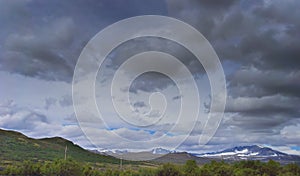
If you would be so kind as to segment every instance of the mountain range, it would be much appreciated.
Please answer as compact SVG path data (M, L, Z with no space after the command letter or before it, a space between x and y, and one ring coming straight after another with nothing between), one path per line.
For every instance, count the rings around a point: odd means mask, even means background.
M62 158L64 158L66 148L67 146L67 157L69 157L79 161L92 162L99 162L117 164L120 162L118 158L124 156L129 156L132 158L141 158L144 156L155 158L151 162L166 163L164 162L179 163L184 163L188 160L196 160L198 164L204 164L213 160L231 162L243 160L257 160L264 161L273 160L285 164L295 162L300 164L300 156L296 155L292 155L277 151L267 147L262 147L257 145L245 146L241 146L228 149L222 151L206 153L193 153L172 151L162 148L155 148L149 151L140 152L136 153L125 150L108 150L106 149L89 151L67 140L60 137L37 139L30 138L18 132L3 130L0 129L0 161L15 161L34 160L38 161L43 160L52 160ZM124 163L134 163L136 162L124 161Z
M154 161L161 162L165 162L184 163L188 160L192 159L197 161L199 163L207 163L213 160L221 161L221 160L225 161L230 162L245 160L259 160L264 162L271 160L277 161L283 164L291 163L293 162L300 163L300 156L287 154L267 147L263 147L258 145L252 145L248 146L240 146L231 148L216 152L204 153L199 153L201 154L195 153L183 152L171 151L166 149L160 148L156 148L149 151L140 152L136 153L132 152L128 152L127 150L112 150L114 151L106 150L104 153L108 155L119 157L124 155L124 157L137 155L141 156L143 154L148 156L151 155L154 159L155 157Z

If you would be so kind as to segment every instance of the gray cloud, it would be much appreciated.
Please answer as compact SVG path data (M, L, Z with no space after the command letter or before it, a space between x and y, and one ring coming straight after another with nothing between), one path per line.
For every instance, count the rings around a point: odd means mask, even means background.
M138 101L134 103L133 106L136 107L140 107L138 108L144 107L147 105L142 101Z
M174 100L182 99L180 98L183 96L179 95L172 98Z
M205 35L215 48L219 56L222 60L226 59L235 61L243 65L254 65L262 69L271 68L287 69L291 68L298 69L300 64L298 63L299 53L299 40L296 39L300 36L294 31L299 31L299 20L297 20L299 13L297 9L300 5L299 1L290 1L286 2L278 1L256 3L244 0L242 1L226 1L227 7L217 12L214 10L219 9L222 4L218 4L214 2L208 3L201 1L198 4L193 1L184 2L178 1L168 1L170 14L191 23ZM206 3L211 8L206 8Z
M258 98L256 97L239 97L234 99L230 97L228 98L226 106L226 111L229 112L248 112L257 113L261 112L262 113L267 112L278 113L276 112L298 113L299 111L297 107L300 102L300 99L296 97L288 97L280 95L276 95L272 96L267 96Z
M69 62L67 58L69 55L63 50L68 48L72 43L74 36L74 24L71 18L60 18L55 21L49 26L41 31L31 33L19 34L13 34L9 36L6 40L6 51L4 56L0 58L1 68L2 69L10 72L22 74L26 76L35 77L50 80L69 81L72 76L73 72L74 63L67 63Z
M80 52L89 39L101 29L110 24L126 17L145 14L163 14L178 18L194 26L208 39L215 49L223 64L227 76L229 96L224 119L214 139L210 142L209 147L229 145L229 143L250 144L256 143L276 145L299 145L299 119L300 79L300 48L300 19L300 2L296 0L283 1L279 0L269 1L232 0L226 1L193 0L189 1L173 0L167 0L167 15L163 2L153 1L146 2L138 1L72 1L73 5L68 1L9 1L1 0L0 5L0 66L0 70L45 80L71 82L73 69ZM114 71L130 56L144 51L153 50L167 52L177 57L185 64L195 77L204 73L203 68L187 50L169 41L160 39L140 38L126 43L114 50L106 61L104 71ZM25 108L12 107L15 102L9 102L0 106L0 121L1 127L17 129L34 130L39 126L44 129L51 128L53 134L62 129L56 125L50 124L46 116L38 111ZM133 94L142 91L149 92L165 89L175 83L161 74L149 73L138 78L131 86L130 90ZM196 134L183 147L187 149L198 149ZM70 106L72 97L64 96L57 102L62 106ZM71 126L63 132L69 137L77 130L77 126ZM174 124L168 124L162 127L157 127L157 131L168 129ZM45 103L48 109L55 101L48 98ZM100 79L109 80L113 75L99 75ZM71 116L64 120L74 124L77 120ZM109 136L104 142L109 146L113 145ZM136 106L145 106L141 102L137 102ZM122 128L121 133L127 132ZM41 135L43 130L38 130ZM141 134L141 139L146 134ZM177 140L175 135L172 140ZM92 117L94 114L86 114ZM114 141L115 145L120 141ZM134 132L128 134L138 134Z
M158 51L169 54L175 57L181 61L190 71L196 80L201 74L202 76L205 72L202 64L198 60L190 51L179 44L165 39L152 37L141 37L126 42L114 49L103 64L104 66L99 69L100 71L98 77L99 78L107 80L111 80L114 72L118 69L120 65L126 61L129 58L137 54L148 51ZM151 72L147 72L138 77L133 83L130 88L131 92L135 93L139 90L147 92L151 92L164 89L169 86L173 86L175 85L171 79L164 75L160 73ZM165 68L169 71L176 72L176 68L166 64ZM105 71L111 69L113 70L111 75L104 75ZM127 71L134 75L136 74L130 70Z
M5 43L0 43L3 47L0 48L0 69L6 71L40 79L56 81L60 81L71 82L75 65L80 53L84 46L95 34L108 25L121 19L137 15L156 12L157 14L164 13L164 6L156 6L163 3L159 1L144 2L136 1L125 2L117 0L113 2L104 0L100 2L92 0L88 1L79 0L71 1L54 1L48 2L26 1L14 1L2 0L1 5L0 20L3 25L0 32L0 39ZM131 7L125 9L124 6Z
M20 108L16 107L16 105L12 103L8 103L10 104L4 104L0 106L0 125L2 128L20 130L32 130L39 127L39 125L42 125L50 123L49 122L47 118L44 114L37 112L27 108Z
M19 107L14 101L10 100L11 101L6 101L0 104L0 128L20 131L25 134L31 137L38 137L36 138L46 137L61 136L67 139L75 140L79 137L83 138L83 134L80 128L77 124L73 124L63 125L53 121L49 120L46 115L36 110L25 107ZM69 118L73 120L68 122L74 123L74 116Z
M72 124L73 123L78 123L78 121L77 121L75 113L74 112L68 116L64 118L65 121Z
M168 87L169 86L175 85L175 84L171 79L164 75L159 73L152 72L148 72L141 75L136 79L134 81L130 86L129 91L133 93L137 93L138 90L148 92L152 92L164 89Z
M74 105L73 104L72 96L70 95L65 95L59 100L59 104L63 107Z
M247 69L241 69L237 71L229 77L230 79L230 85L231 89L229 90L233 96L237 96L241 95L246 96L253 96L258 97L272 95L277 94L281 94L289 96L295 96L300 97L300 80L299 82L300 75L300 71L293 71L287 72L284 70L260 70L253 68L249 68Z
M193 3L197 3L200 5L198 6L203 6L205 8L209 7L213 9L221 10L225 8L225 9L230 7L231 6L235 3L239 1L235 0L229 0L225 1L221 0L209 1L211 0L204 0L198 1L194 0L196 1L190 1Z
M58 99L53 98L49 97L51 98L46 98L45 101L45 109L47 109L48 110L51 106L56 104L57 100Z
M294 0L282 2L278 0L257 2L244 0L238 1L224 1L224 4L218 4L212 1L181 1L167 1L170 15L183 20L193 25L211 42L223 64L227 61L232 65L223 69L229 72L227 76L229 96L226 107L226 116L229 116L222 124L219 130L221 137L215 140L221 140L217 144L224 144L229 136L224 137L225 131L230 131L231 137L233 143L252 142L262 142L265 138L260 140L263 134L278 137L279 132L292 121L300 117L299 107L298 109L300 91L299 82L300 54L299 33L300 27L298 18L300 5L299 1ZM240 138L236 133L246 134ZM274 144L283 143L279 139Z

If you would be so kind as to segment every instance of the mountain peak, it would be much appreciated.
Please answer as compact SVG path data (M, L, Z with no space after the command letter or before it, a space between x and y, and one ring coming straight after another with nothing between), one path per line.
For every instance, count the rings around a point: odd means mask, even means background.
M268 147L265 147L257 145L250 145L248 146L239 146L227 149L222 151L216 152L207 153L196 155L196 156L200 157L217 159L228 160L254 160L267 161L272 159L273 160L283 163L287 163L296 161L300 161L300 156L290 155L289 155L285 153L274 150Z
M256 156L257 157L261 157L266 156L264 157L277 156L286 156L287 154L277 151L267 147L264 147L256 145L252 145L248 146L239 146L232 148L228 149L218 152L206 153L202 155L205 156L234 156L247 157L251 156L252 157Z
M159 147L157 148L152 149L151 153L152 152L154 154L167 154L171 152L172 151Z

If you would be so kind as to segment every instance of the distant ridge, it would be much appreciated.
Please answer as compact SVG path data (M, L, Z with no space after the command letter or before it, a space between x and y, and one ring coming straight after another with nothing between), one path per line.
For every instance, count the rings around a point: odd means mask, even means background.
M272 149L268 147L264 147L256 145L252 145L248 146L239 146L227 149L218 152L202 153L203 154L183 152L172 151L162 148L156 148L149 151L140 152L139 154L149 155L153 155L154 162L165 163L173 163L184 164L188 160L195 160L199 164L203 164L208 163L213 160L217 161L221 161L232 162L244 160L258 160L264 162L272 160L279 162L282 164L293 163L300 163L300 156L295 155L291 155L278 151ZM101 151L107 155L116 156L123 156L121 155L128 156L134 156L138 153L128 152L127 150L123 151L113 150L114 151L106 150Z

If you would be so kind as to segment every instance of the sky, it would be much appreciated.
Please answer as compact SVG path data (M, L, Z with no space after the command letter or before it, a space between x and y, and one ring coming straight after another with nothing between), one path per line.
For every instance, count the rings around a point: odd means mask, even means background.
M220 150L234 146L255 144L272 147L281 151L293 154L300 154L300 41L299 0L266 0L262 1L244 0L213 1L205 0L160 0L147 1L131 0L63 0L42 1L32 0L0 0L0 128L19 131L31 137L38 138L60 136L68 139L86 148L145 150L154 147L172 148L179 141L183 139L181 132L195 127L186 139L176 150L195 152L203 152ZM105 126L100 122L89 121L89 128L99 141L91 142L81 129L74 112L72 96L72 83L75 66L81 52L90 39L107 26L124 19L139 15L161 15L179 19L199 30L212 46L220 59L226 78L227 96L224 116L213 138L205 146L200 146L198 142L203 121L186 121L181 124L177 132L170 134L169 130L174 124L170 122L178 113L178 102L186 95L179 92L174 81L164 75L157 73L146 73L139 76L129 88L129 95L136 112L144 114L150 111L149 97L154 91L163 93L168 104L165 118L156 125L145 128L129 125L120 120L109 102L112 98L108 91L114 74L127 58L144 51L155 50L174 54L189 69L196 81L201 99L200 112L200 119L207 118L211 95L209 82L204 68L187 49L173 42L156 38L138 38L124 43L113 50L106 59L97 76L96 91L97 105L103 110L102 115ZM136 146L132 141L140 141L152 139L166 134L164 142ZM86 112L85 117L93 119L94 114ZM160 115L154 112L148 116L156 117ZM173 69L172 64L164 69Z

